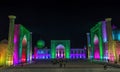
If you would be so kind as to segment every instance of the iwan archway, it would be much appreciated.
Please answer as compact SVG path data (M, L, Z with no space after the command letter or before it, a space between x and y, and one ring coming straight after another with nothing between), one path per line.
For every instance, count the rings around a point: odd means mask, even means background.
M31 43L31 35L29 31L23 26L20 24L16 24L18 25L15 25L14 41L14 54L13 59L14 57L13 61L14 59L14 65L18 64L19 63L27 63L31 62L32 58L32 56L31 58L32 54L31 50L32 52Z
M90 30L91 32L91 41L92 55L92 59L98 59L102 60L104 55L102 54L104 54L103 51L104 50L103 47L102 32L102 23L101 22L97 22L99 23L97 24Z
M51 56L53 59L56 58L65 58L69 59L70 57L70 40L51 40Z
M65 57L65 49L64 45L60 44L58 46L57 44L56 51L56 58L58 59L62 59L60 58L64 59Z

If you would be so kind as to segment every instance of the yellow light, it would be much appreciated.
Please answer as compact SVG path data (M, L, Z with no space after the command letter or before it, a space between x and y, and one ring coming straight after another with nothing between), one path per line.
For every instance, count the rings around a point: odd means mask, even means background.
M7 64L8 66L13 65L13 61L7 61Z

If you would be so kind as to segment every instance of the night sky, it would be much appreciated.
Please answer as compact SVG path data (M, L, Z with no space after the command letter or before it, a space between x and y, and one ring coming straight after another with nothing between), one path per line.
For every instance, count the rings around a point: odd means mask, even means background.
M112 23L113 24L117 25L120 29L120 8L119 4L111 1L102 2L98 2L92 3L94 2L86 1L82 2L78 1L77 2L73 0L74 1L62 1L58 2L57 0L55 1L50 1L52 0L44 1L44 0L39 2L27 1L29 2L21 1L22 2L14 1L15 2L10 1L4 2L0 2L0 40L9 38L8 37L8 28L9 22L8 15L16 15L17 18L16 19L15 23L17 24L21 24L26 27L29 31L33 32L33 46L35 45L37 40L41 39L45 41L47 47L50 47L50 40L71 40L71 47L76 47L83 48L86 43L86 33L90 31L90 28L94 26L97 22L103 20L107 17L111 17L113 18Z

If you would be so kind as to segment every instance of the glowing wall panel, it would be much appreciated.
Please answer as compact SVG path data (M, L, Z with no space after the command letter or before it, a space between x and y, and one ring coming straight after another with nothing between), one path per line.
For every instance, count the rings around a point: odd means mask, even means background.
M100 58L100 53L99 44L99 40L96 34L94 37L94 58L99 60Z
M48 49L39 49L35 47L34 50L34 59L51 59L51 55L50 51L52 50ZM86 50L85 49L75 48L74 49L70 49L70 59L86 59ZM59 53L59 55L60 55L60 54ZM62 55L62 54L61 53L61 55ZM57 59L57 56L56 57Z
M6 54L8 46L7 44L1 43L0 44L0 66L4 66L6 63Z
M102 21L102 30L103 42L106 43L107 41L107 36L106 25L106 21Z
M112 36L113 40L118 41L120 41L120 30L113 30L112 32Z
M19 25L15 25L14 38L14 46L13 59L13 63L14 65L19 63L18 51L19 47L18 49L19 43Z
M116 54L116 59L117 57L116 61L120 63L120 42L118 41L116 41L116 47L115 45L116 50L115 48Z
M75 49L71 49L70 52L70 59L86 59L86 53L85 49L81 49L73 48Z
M39 49L35 47L34 50L34 59L50 59L51 58L50 49Z

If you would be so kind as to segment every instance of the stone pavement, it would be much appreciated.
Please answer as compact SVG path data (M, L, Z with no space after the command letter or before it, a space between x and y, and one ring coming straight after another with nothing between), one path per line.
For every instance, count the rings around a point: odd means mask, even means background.
M34 63L34 62L31 64L26 64L22 66L20 65L13 67L15 66L12 66L8 68L6 68L0 69L0 72L83 72L81 71L86 72L120 72L120 68L116 68L111 66L107 66L107 69L104 69L104 64L98 64L86 61L81 61L77 60L79 61L75 60L77 61L68 61L65 67L64 66L60 68L59 64L53 64L49 61L39 61Z

